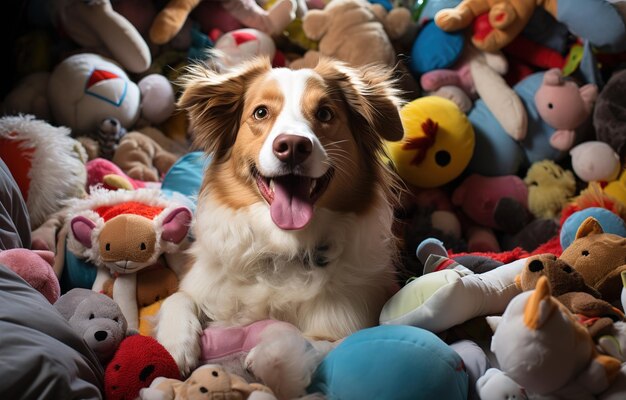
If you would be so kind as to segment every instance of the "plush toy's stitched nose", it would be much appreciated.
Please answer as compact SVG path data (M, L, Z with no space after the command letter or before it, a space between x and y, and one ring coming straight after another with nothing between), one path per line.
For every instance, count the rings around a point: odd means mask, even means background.
M531 272L537 272L543 270L544 266L542 262L539 260L534 260L532 261L531 261L528 267Z
M104 341L108 337L108 333L105 331L99 331L95 332L94 336L97 341Z
M281 134L273 141L273 152L279 160L293 166L303 163L311 154L313 149L312 142L307 138L302 136L285 134Z

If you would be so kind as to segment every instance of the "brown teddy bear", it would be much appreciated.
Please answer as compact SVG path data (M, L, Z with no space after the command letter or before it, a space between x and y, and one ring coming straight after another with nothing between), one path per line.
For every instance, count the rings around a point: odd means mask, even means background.
M163 149L157 142L141 132L133 131L125 135L121 140L113 157L112 161L117 165L131 178L143 181L155 182L159 182L162 175L164 175L176 161L179 157Z
M551 254L542 254L529 257L521 273L516 279L516 284L524 291L535 289L539 278L543 276L547 277L552 294L558 300L573 313L578 315L580 321L586 326L593 337L604 332L612 327L614 321L624 321L624 315L621 311L602 299L599 292L585 283L581 274L564 261Z
M587 217L578 229L574 241L561 254L560 259L566 262L581 274L587 284L601 293L603 299L614 305L619 305L621 292L623 287L620 275L622 271L626 271L626 238L614 234L604 233L598 221L592 217Z

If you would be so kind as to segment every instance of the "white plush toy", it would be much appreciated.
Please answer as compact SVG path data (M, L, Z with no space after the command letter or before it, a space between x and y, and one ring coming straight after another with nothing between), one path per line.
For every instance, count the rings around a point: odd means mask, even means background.
M84 53L71 56L59 63L51 74L47 89L48 99L54 120L59 124L69 126L75 135L96 131L101 121L107 118L116 118L127 130L131 129L140 117L151 123L157 124L170 116L174 109L174 96L173 89L167 80L161 76L148 75L137 84L130 80L125 71L112 61L96 54Z
M491 349L496 357L500 371L492 371L478 382L477 388L481 398L486 399L508 398L503 394L493 393L504 388L508 393L514 385L494 385L489 382L494 379L503 379L499 374L504 374L525 389L531 398L535 395L567 399L618 399L626 383L625 367L621 366L621 361L613 357L599 354L588 331L565 306L552 296L547 277L543 276L538 281L535 290L523 292L512 300L501 317L491 317L487 319L495 331L491 344Z
M36 119L31 115L0 117L0 158L6 163L21 191L29 212L31 229L35 230L53 214L67 206L72 199L84 197L87 174L85 166L87 155L81 144L70 136L70 130L65 127L55 127L45 121Z
M218 55L221 66L227 68L234 67L257 56L266 56L272 61L276 53L276 48L273 39L265 33L256 29L248 28L227 32L216 41L214 48L219 51Z

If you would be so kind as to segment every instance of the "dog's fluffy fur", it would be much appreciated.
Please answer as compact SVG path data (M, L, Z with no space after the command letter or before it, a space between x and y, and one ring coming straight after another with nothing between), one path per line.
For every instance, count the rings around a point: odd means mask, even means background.
M399 101L388 71L372 67L359 72L335 61L322 60L314 70L271 69L269 60L254 60L231 71L218 73L201 66L191 68L179 105L189 112L196 143L212 156L199 196L194 232L196 239L191 248L194 263L181 282L179 291L164 302L159 317L157 338L170 352L185 374L198 363L200 335L205 322L224 325L241 325L268 318L289 321L311 339L337 340L360 329L377 324L380 311L394 286L393 263L395 245L391 228L393 216L391 203L394 179L384 164L382 139L399 140L404 133L398 111ZM295 222L275 215L271 205L276 199L272 180L287 174L305 176L321 188L312 214L302 220L290 214ZM312 143L311 154L306 161L294 166L280 161L272 151L272 145L280 133L304 137Z

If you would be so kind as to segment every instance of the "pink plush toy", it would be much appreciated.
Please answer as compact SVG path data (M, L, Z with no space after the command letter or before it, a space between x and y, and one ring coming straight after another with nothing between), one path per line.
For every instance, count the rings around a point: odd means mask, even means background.
M503 224L496 220L496 214L500 212L511 217L513 212L507 212L502 208L506 208L507 203L521 207L524 211L528 209L528 190L522 179L513 175L494 177L487 177L476 174L472 174L463 181L453 193L452 198L453 204L461 207L465 214L476 223L491 228L503 230L510 230L501 225ZM515 217L523 217L516 213Z
M535 101L538 112L542 119L556 130L550 139L550 144L555 148L562 151L567 151L572 147L575 137L575 131L590 115L595 101L598 95L598 87L593 84L588 84L579 88L573 81L564 80L561 70L555 68L547 71L544 76L543 84L535 94Z
M117 165L110 161L102 158L96 158L86 163L87 177L87 183L86 188L88 192L92 186L102 185L105 189L112 190L122 189L129 190L133 190L146 187L146 182L134 179L125 174Z
M53 270L54 260L54 253L50 251L36 250L32 250L19 248L0 251L0 264L4 265L14 271L34 288L38 291L52 304L56 302L60 295L60 287L58 279Z

